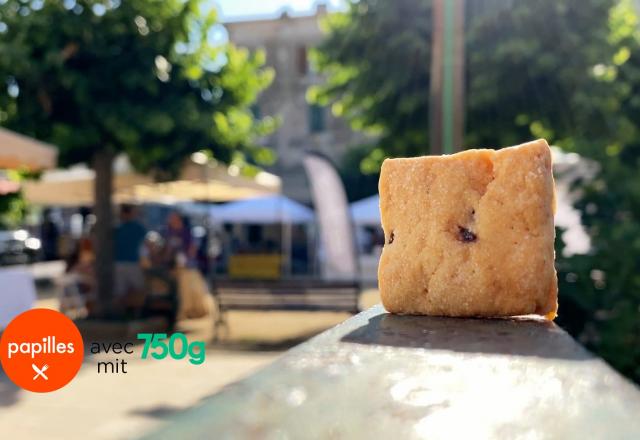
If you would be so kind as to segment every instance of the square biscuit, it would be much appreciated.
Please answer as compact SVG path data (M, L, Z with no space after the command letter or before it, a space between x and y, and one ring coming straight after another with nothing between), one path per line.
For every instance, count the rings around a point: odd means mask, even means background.
M384 307L391 313L467 317L491 317L536 314L554 319L557 309L557 279L554 264L554 246L555 232L553 218L555 203L550 148L544 139L498 150L478 149L448 155L384 160L379 183L381 219L386 239L378 269L379 288Z

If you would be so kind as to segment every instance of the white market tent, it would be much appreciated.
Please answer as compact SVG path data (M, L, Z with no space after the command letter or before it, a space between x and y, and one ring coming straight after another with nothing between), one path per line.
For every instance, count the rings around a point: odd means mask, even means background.
M52 168L56 165L57 155L57 149L53 146L0 127L0 169L5 169L26 168L32 170L39 170Z
M209 216L211 223L254 224L266 225L271 224L281 224L282 232L281 238L286 267L285 272L289 274L291 270L292 234L292 224L308 224L313 223L315 218L314 213L311 209L282 195L273 195L271 196L259 197L232 202L219 206L210 207ZM310 239L309 234L306 239Z
M311 209L301 204L282 195L275 195L271 196L259 197L232 202L226 204L221 206L214 206L210 207L210 218L212 222L223 223L246 224L299 224L312 223L314 220L314 214Z
M350 212L354 223L359 226L379 226L381 223L379 205L379 196L378 194L359 200L350 204Z

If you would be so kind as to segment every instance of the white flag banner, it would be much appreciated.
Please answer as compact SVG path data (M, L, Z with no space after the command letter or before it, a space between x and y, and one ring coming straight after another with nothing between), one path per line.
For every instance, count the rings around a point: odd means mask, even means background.
M341 280L358 278L358 264L352 224L346 195L343 184L335 168L328 159L318 153L306 153L304 160L304 164L310 183L320 235L320 251L319 255L323 278Z

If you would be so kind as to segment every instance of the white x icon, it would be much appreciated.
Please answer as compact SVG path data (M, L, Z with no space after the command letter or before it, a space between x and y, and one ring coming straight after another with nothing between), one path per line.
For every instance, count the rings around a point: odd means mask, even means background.
M36 380L40 376L46 380L48 380L48 377L43 373L49 368L48 364L45 364L41 369L36 366L36 365L32 363L32 368L36 373L36 374L33 378L33 380Z

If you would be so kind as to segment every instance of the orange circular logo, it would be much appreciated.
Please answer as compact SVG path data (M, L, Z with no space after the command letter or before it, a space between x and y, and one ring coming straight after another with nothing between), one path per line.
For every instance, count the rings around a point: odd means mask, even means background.
M19 315L12 320L4 331L0 340L0 361L7 376L17 385L26 390L43 393L54 391L66 385L75 377L81 366L84 354L84 346L81 334L74 323L62 313L49 309L33 309Z

